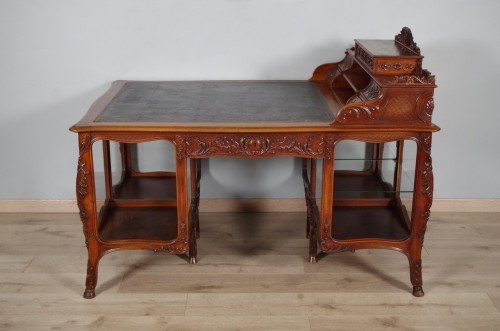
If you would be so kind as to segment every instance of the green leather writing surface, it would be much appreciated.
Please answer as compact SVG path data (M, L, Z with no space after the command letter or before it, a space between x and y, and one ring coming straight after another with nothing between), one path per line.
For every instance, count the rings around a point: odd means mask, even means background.
M308 81L205 81L203 82L127 82L97 118L95 122L238 122L242 123L269 122L287 122L291 123L324 122L332 121L333 117L324 97L314 84Z

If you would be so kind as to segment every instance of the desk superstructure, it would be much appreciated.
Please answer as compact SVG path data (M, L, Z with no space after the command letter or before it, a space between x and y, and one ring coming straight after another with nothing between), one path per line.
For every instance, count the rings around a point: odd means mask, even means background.
M85 298L94 298L100 258L108 252L124 249L143 249L189 255L191 263L196 263L197 239L200 235L198 206L200 197L201 158L224 156L259 158L287 156L300 157L303 161L303 176L307 208L306 235L309 239L309 261L315 262L319 251L329 253L369 248L382 248L400 251L408 257L413 294L421 297L424 293L422 287L421 252L432 200L433 182L431 151L431 135L440 129L431 122L433 108L434 76L422 68L422 57L409 29L404 27L394 40L357 40L341 62L319 65L309 81L236 81L158 82L118 81L99 99L94 103L82 120L70 129L79 135L79 153L76 184L77 200L88 252L88 261ZM158 140L169 141L174 145L175 171L141 172L135 166L136 144ZM98 210L96 199L94 160L92 146L97 141L103 142L106 197L104 205ZM366 152L362 157L340 158L337 151L346 141L366 144ZM118 143L121 151L121 178L116 184L112 181L110 143ZM322 195L318 206L316 199L316 159L322 159ZM363 166L350 169L338 168L338 163L346 160L359 162ZM408 157L405 142L414 143L414 153ZM411 185L405 185L405 176L411 171ZM404 205L411 205L409 213ZM188 184L188 170L191 180Z

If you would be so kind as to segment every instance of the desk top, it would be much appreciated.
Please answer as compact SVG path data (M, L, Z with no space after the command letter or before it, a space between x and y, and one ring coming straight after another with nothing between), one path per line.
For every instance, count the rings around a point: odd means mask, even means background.
M76 131L99 129L128 126L141 127L156 127L172 129L185 126L224 127L296 126L300 127L317 126L328 126L334 119L334 107L329 104L328 96L323 93L318 83L307 81L163 81L159 82L143 81L118 81L93 105L85 117L72 128Z

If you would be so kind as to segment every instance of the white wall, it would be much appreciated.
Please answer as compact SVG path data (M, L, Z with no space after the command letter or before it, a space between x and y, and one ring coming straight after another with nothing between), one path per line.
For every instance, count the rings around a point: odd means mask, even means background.
M500 111L496 105L500 89L500 43L497 38L500 27L500 2L493 0L356 1L308 0L90 0L0 0L0 199L73 199L77 154L77 136L67 131L85 112L93 101L109 87L110 81L122 79L307 79L318 64L339 60L354 38L391 39L404 26L409 26L424 55L424 66L436 74L439 87L436 91L434 121L443 129L434 136L433 149L435 177L435 198L500 198L500 177L497 172L500 163L499 140ZM245 193L238 182L220 182L216 175L222 171L233 177L243 170L258 174L248 184L248 196L300 197L302 193L296 165L290 159L262 160L267 163L234 161L226 163L211 162L215 175L205 179L204 197Z

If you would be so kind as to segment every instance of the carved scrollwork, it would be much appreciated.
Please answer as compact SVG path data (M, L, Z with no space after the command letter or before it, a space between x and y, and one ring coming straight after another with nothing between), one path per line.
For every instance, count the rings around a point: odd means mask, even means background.
M231 154L242 154L250 156L264 155L264 154L268 153L271 146L271 142L270 138L259 136L251 136L237 139L232 138L228 137L220 137L216 138L215 143L217 147L223 150L227 151ZM284 145L282 148L286 148Z
M379 86L376 82L372 80L370 83L362 93L368 100L375 99L380 96L381 91Z
M435 78L435 76L431 74L431 72L425 69L423 69L420 76L420 80L421 80L423 84L428 84L433 85L436 83Z
M425 233L427 227L427 223L430 217L430 210L432 205L433 199L433 173L431 151L432 136L429 132L424 134L422 134L420 142L421 147L424 153L423 168L420 172L420 175L422 179L421 194L424 200L423 202L424 206L423 211L421 215L422 219L422 223L421 228L417 231L416 235L421 245L423 245Z
M435 81L434 76L424 77L425 76L407 75L398 75L400 76L395 76L389 80L385 82L386 84L393 85L431 85L435 84Z
M413 75L403 75L399 76L395 76L389 83L391 84L398 85L400 84L403 85L415 85L422 84L422 82L417 76Z
M433 195L433 176L432 159L430 155L430 145L427 151L425 147L424 150L426 154L426 158L423 169L421 174L422 176L422 180L423 184L422 188L422 192L426 198L426 204L429 204L429 208L432 203Z
M373 120L377 118L380 114L380 109L379 105L368 105L363 104L359 105L356 105L347 109L343 109L337 117L336 122L346 124L351 122L355 122L359 120Z
M176 152L178 159L181 160L186 157L186 153L185 149L186 139L184 136L177 136L175 140Z
M428 157L428 161L430 162L431 161L430 157L432 141L432 135L430 134L423 134L422 133L423 137L421 140L421 145L423 148Z
M77 203L77 205L79 209L79 213L80 219L82 223L84 236L85 240L85 244L88 250L89 244L89 233L87 225L88 223L88 215L83 206L81 203Z
M325 142L323 138L319 136L292 137L286 136L258 135L227 135L214 137L208 136L190 136L186 137L186 147L185 152L187 157L195 157L216 155L239 156L248 156L252 157L280 155L284 154L308 156L316 156L320 157L324 154Z
M432 164L430 160L424 163L424 170L422 171L423 181L423 192L425 196L432 200L433 189L432 185L433 181Z
M165 252L170 254L177 255L186 254L187 252L187 242L186 242L181 245L172 244L170 245L163 245L159 247L154 248L152 251L156 253L161 252Z

